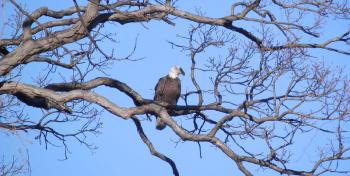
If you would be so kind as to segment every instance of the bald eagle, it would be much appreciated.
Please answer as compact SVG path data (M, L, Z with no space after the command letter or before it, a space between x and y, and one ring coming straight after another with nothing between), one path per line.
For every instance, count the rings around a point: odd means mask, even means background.
M185 74L182 68L178 66L172 66L170 70L168 75L165 76L159 79L159 80L155 87L155 93L154 100L167 103L171 105L176 105L181 93L181 83L179 77L180 74L185 75ZM161 130L166 127L166 125L159 117L156 117L157 119L156 129Z

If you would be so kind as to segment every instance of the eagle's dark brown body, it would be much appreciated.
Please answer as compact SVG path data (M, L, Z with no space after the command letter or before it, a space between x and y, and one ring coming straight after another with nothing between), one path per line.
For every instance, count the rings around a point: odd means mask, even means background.
M159 80L155 88L155 93L154 100L159 101L165 102L170 104L171 105L176 105L181 93L181 83L179 79L178 78L172 79L174 78L170 78L168 75L159 79Z
M175 78L173 79L168 75L159 79L159 80L155 88L155 93L154 100L157 101L169 103L171 105L176 105L181 93L181 83L179 78ZM162 122L160 118L157 118L157 123L156 128L159 130L165 129L166 125L164 122Z

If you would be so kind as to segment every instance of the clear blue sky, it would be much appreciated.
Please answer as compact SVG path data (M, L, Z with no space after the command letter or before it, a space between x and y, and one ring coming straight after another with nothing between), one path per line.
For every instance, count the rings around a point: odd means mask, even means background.
M68 141L70 152L67 160L61 161L64 157L64 149L50 146L45 150L45 145L41 145L33 137L37 133L10 132L0 131L0 156L5 155L8 159L14 155L21 159L20 153L28 149L29 153L32 176L42 176L47 175L54 176L64 175L68 176L81 175L91 176L96 175L149 175L158 176L171 175L171 169L168 164L151 155L146 147L139 137L131 120L126 121L105 112L101 116L103 124L100 135L94 136L89 136L89 141L100 147L96 150L92 151L72 140ZM111 78L117 79L126 83L146 98L153 98L153 89L159 77L164 76L171 65L181 65L189 74L190 61L188 57L177 49L172 48L166 41L179 41L176 34L186 34L190 23L183 20L175 20L176 26L171 26L159 21L153 21L149 23L143 23L148 29L139 24L116 25L106 25L106 29L116 32L119 45L107 43L100 45L107 50L114 48L120 56L125 56L132 50L135 39L138 35L138 43L136 52L133 58L145 58L136 62L117 62L107 72ZM179 140L168 127L163 131L155 130L154 122L143 122L144 130L158 151L165 154L175 161L181 175L187 176L194 175L208 176L213 175L242 175L231 160L220 151L211 145L203 143L203 159L200 158L197 144L192 142L174 143ZM230 11L230 4L234 1L200 0L192 1L179 1L178 6L186 10L192 10L199 7L208 16L218 17L228 15ZM31 11L42 6L47 6L52 9L57 10L67 7L73 6L73 1L38 0L30 1L21 0L27 7ZM296 153L300 156L300 160L314 160L312 152L316 149L308 146L315 146L323 142L316 139L301 142L300 148L296 148ZM95 90L113 101L126 107L133 105L131 100L115 90L104 88ZM319 52L321 58L325 58L328 63L333 63L337 65L349 65L349 57L332 53ZM33 71L42 69L35 65L29 65L24 68L24 82L31 82L34 75ZM187 91L193 90L188 73L183 79L182 90ZM13 7L5 0L5 7L0 9L5 15L5 19L13 13ZM40 117L37 110L28 111L28 115L35 119ZM338 31L349 24L337 24L339 28L330 28L330 33ZM9 32L7 28L1 38L7 38ZM270 173L259 169L260 175L266 175ZM81 5L85 5L86 1L77 1ZM320 133L310 134L316 138ZM63 128L71 128L68 123ZM103 76L97 72L95 76ZM207 59L208 56L203 56L203 60ZM258 146L252 142L251 146ZM3 16L0 20L4 20Z

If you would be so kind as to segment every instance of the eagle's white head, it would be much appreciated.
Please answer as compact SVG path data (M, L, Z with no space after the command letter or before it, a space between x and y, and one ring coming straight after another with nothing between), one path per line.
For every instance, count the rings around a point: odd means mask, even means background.
M169 77L173 79L174 79L178 78L180 74L185 75L185 74L182 68L178 66L175 66L171 67L171 68L169 72Z

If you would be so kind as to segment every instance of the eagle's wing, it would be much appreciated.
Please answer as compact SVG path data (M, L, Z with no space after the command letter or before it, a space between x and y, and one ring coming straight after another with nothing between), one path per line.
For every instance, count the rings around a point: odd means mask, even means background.
M177 93L176 96L176 100L175 104L177 104L178 100L181 95L181 82L177 77L178 85L178 89L176 90L179 90L175 93Z
M162 101L162 98L165 84L166 80L166 77L162 77L162 79L161 77L155 87L155 91L154 100L161 101Z
M155 89L155 91L154 100L159 101L163 101L164 88L166 81L166 77L163 77L159 79L157 84L156 85L154 89ZM155 115L157 120L156 121L156 129L159 130L163 130L166 126L166 124L161 120L162 119L156 116L158 115Z

